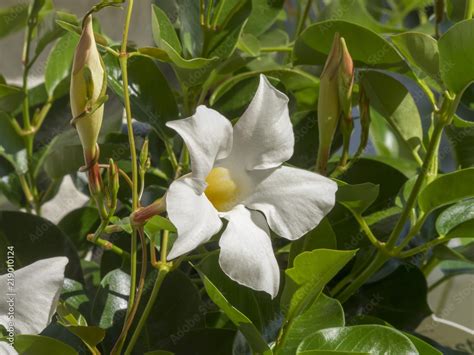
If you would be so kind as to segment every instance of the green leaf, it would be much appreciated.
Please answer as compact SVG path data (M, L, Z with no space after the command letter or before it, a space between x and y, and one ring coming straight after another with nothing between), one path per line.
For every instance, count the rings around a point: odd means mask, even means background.
M21 354L48 355L54 354L69 355L78 355L74 348L56 339L50 337L38 335L32 335L20 334L15 336L15 349Z
M437 41L432 37L423 33L413 32L407 32L390 37L392 41L407 59L412 64L421 70L438 83L441 83L439 60L439 53Z
M69 261L65 271L65 276L78 281L82 281L82 273L78 256L76 250L67 236L63 234L59 228L49 221L38 216L21 212L11 211L0 211L0 247L5 248L12 244L15 248L16 268L23 267L41 259L59 256L64 256L68 257Z
M58 41L49 54L46 65L45 74L45 85L49 97L55 97L56 98L61 96L69 90L67 78L69 80L74 53L79 40L77 36L67 33Z
M295 64L324 65L331 47L334 35L337 31L344 38L356 66L386 69L404 73L410 72L409 68L403 59L389 42L371 30L349 22L337 20L330 20L317 23L307 27L296 41L293 53L293 60Z
M300 254L305 251L311 251L315 249L336 249L337 247L336 236L327 218L324 218L316 228L309 232L301 238L292 242L290 251L288 259L288 266L291 267L296 256Z
M17 2L14 6L0 9L0 38L2 38L21 29L26 26L27 21L29 4L24 2Z
M237 47L242 51L249 55L249 56L256 57L260 54L260 43L258 39L258 38L251 34L247 33L243 33L238 42Z
M345 305L345 310L353 314L362 314L369 316L380 318L398 328L411 330L416 328L425 318L432 314L432 312L428 304L427 297L428 289L426 280L422 272L416 267L409 264L405 264L400 266L394 271L387 276L377 281L365 284ZM402 288L404 292L400 292Z
M336 201L344 206L354 213L360 215L370 207L376 200L378 196L379 192L379 186L371 183L366 183L354 185L347 184L341 181L339 181L338 191L336 193Z
M244 28L244 33L250 33L256 36L259 36L272 26L272 25L277 19L283 8L284 0L274 0L270 1L266 0L252 0L252 10L249 17L247 22Z
M439 49L441 77L448 88L457 94L461 94L465 89L474 79L474 47L471 45L474 41L474 19L458 22L445 33L441 37L438 42Z
M111 216L110 223L111 223L116 226L120 227L122 230L123 231L129 234L133 233L132 232L132 228L131 226L129 217L119 218L121 217L114 216L112 218Z
M105 335L105 330L102 329L96 326L67 326L66 329L81 339L87 346L91 351L104 339Z
M152 59L141 56L134 56L128 61L129 83L130 98L132 105L132 110L135 119L148 123L163 135L166 130L165 125L167 121L179 118L179 113L176 100L168 81L157 66ZM111 89L123 100L123 90L120 67L117 59L109 55L105 57L105 62L108 72L108 83ZM149 80L152 76L153 80Z
M445 131L449 140L451 146L453 150L455 159L456 165L461 168L466 168L474 166L474 128L470 127L458 128L454 126L458 123L459 125L459 121L455 118L452 125L448 126Z
M175 343L172 342L168 345L164 347L176 354L196 354L211 355L232 354L232 350L235 337L235 330L229 329L204 328L202 329L198 329L187 332L181 337L179 342ZM158 351L158 355L169 355L167 354L163 354ZM148 355L155 355L153 351Z
M167 51L171 50L178 55L182 54L182 49L181 44L173 26L170 21L166 13L157 6L152 3L152 28L153 38L157 46L163 48Z
M344 326L344 312L342 306L338 301L323 294L320 295L307 311L295 318L295 319L286 330L282 339L277 348L276 355L294 355L302 339L311 334L326 328L340 327Z
M57 179L72 173L77 172L80 167L84 165L84 159L83 150L81 145L71 145L69 146L64 146L61 150L51 149L45 158L44 163L44 168L47 174L53 179ZM100 163L106 164L111 157L116 161L129 158L128 144L119 144L107 143L100 145L101 152L100 159Z
M418 351L408 337L394 329L385 326L377 325L358 325L358 326L334 328L321 330L310 336L304 339L298 348L297 354L305 355L329 353L335 352L345 354L393 354L418 355Z
M92 207L81 207L70 212L65 216L61 220L58 224L59 229L69 237L79 251L85 251L91 245L87 240L87 234L94 232L99 223L99 217L97 209Z
M446 0L446 12L450 20L454 22L458 22L463 20L467 18L471 18L473 9L471 0ZM467 11L471 10L471 14L465 12Z
M25 174L28 170L28 163L26 151L23 140L16 132L10 122L14 119L9 115L3 112L0 112L0 157L4 157L15 169L18 174Z
M367 71L362 75L361 82L366 91L370 104L371 108L378 112L389 124L401 142L414 154L419 150L423 139L423 133L420 115L415 101L404 85L392 77L383 73L374 71Z
M240 1L225 1L220 17L216 24L217 26L217 31L207 31L204 37L203 52L203 56L208 58L217 57L221 59L227 59L234 51L243 28L252 9L252 0L244 0Z
M149 237L150 236L154 235L158 232L162 230L167 230L173 233L177 232L176 228L169 219L166 218L161 216L154 216L149 220L148 220L144 227L145 231Z
M232 305L216 286L211 281L196 265L195 268L203 281L207 294L211 299L229 318L240 330L247 340L254 352L269 354L272 352L256 327L248 317Z
M408 337L413 344L416 348L419 354L424 355L443 355L442 353L426 342L415 336L409 333L404 332L403 334Z
M474 168L469 168L442 175L425 187L421 192L418 199L418 203L422 211L427 214L438 208L458 201L470 197L474 197L474 190L472 186L472 181L474 181Z
M436 221L436 229L439 235L448 235L452 230L470 220L474 220L474 199L469 199L464 201L459 202L449 207L442 212L438 217ZM474 236L474 231L471 235Z
M350 261L355 254L356 250L345 251L325 249L317 249L310 252L305 252L299 255L295 258L293 267L285 271L286 277L285 285L282 296L282 309L286 311L286 319L291 320L306 311L318 297L326 284Z
M61 293L60 299L68 306L73 309L77 311L87 319L85 320L90 320L91 303L83 284L74 280L67 278L65 278Z
M0 111L4 111L10 113L14 112L15 110L19 108L22 103L25 96L21 88L16 87L4 84L0 84Z

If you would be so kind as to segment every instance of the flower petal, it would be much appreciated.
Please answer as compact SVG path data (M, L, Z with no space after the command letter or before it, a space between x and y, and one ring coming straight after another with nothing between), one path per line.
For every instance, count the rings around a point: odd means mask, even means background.
M56 309L60 293L64 280L64 273L65 267L69 260L65 257L56 257L37 261L27 266L17 270L13 273L14 277L14 323L16 334L39 334L49 323ZM4 326L8 329L9 318L8 314L9 312L8 295L6 303L4 299L0 304L0 324ZM0 290L9 290L9 286L8 279L10 274L5 274L0 276Z
M273 87L264 75L260 75L260 83L255 95L247 109L241 117L234 127L234 149L232 155L243 162L247 170L260 169L267 169L279 166L293 155L294 141L294 136L288 110L288 97L284 94Z
M193 178L185 177L172 183L166 195L166 201L168 216L177 229L178 237L173 246L168 256L169 260L173 259L191 251L201 244L207 241L221 229L222 224L217 211L207 198L205 194L199 193L197 183Z
M6 341L0 340L0 354L5 355L18 355L19 353L8 343Z
M199 106L194 115L188 118L184 119L167 122L167 126L175 130L183 139L190 153L192 172L193 177L204 183L201 187L203 192L205 188L205 179L214 165L215 161L226 157L230 154L232 147L232 133L233 131L231 123L223 116L216 111L203 106Z
M246 209L243 205L238 205L232 210L223 215L229 222L221 237L219 244L221 249L219 259L219 263L223 271L232 279L240 284L256 290L268 292L273 299L278 294L280 277L279 268L275 257L273 251L267 224L264 217L259 212Z
M316 227L324 216L334 207L337 185L334 181L315 173L300 169L282 166L272 171L261 172L255 171L248 173L254 179L256 186L254 192L242 203L249 208L259 210L264 214L271 229L280 236L292 240L297 239Z

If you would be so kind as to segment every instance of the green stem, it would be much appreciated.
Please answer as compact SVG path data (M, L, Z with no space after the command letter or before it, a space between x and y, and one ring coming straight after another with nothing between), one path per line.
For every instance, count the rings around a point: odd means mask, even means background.
M260 48L260 51L263 52L292 52L293 50L293 48L292 47L278 46L276 47L264 47Z
M355 291L359 289L374 273L378 271L383 264L390 258L381 252L379 252L364 271L355 278L353 282L338 295L337 298L342 304L349 299Z
M383 242L382 244L373 233L371 229L368 225L363 217L357 214L353 214L355 218L373 246L380 250L384 248Z
M400 258L405 258L410 257L417 254L425 251L437 245L445 243L450 239L443 236L439 236L441 237L434 239L430 241L425 244L419 246L404 252L401 252L399 255Z
M159 291L164 280L169 271L169 268L161 267L158 272L156 280L149 299L147 303L143 313L126 349L124 354L131 354L132 351L138 339L154 305L158 295Z
M298 22L297 28L296 31L296 37L298 37L303 30L305 25L306 20L309 14L310 8L311 8L312 0L307 0L307 2L302 15Z

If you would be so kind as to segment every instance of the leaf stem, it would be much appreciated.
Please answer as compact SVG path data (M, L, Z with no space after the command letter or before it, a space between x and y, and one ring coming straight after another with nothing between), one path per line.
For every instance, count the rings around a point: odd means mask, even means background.
M298 37L303 30L305 25L306 20L309 14L310 9L312 4L312 0L307 0L307 2L302 15L299 20L298 23L296 31L296 37Z

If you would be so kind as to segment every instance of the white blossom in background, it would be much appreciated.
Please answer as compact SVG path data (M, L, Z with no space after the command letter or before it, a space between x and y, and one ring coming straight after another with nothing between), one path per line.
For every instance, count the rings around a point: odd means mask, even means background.
M173 129L182 137L190 152L192 172L172 183L166 196L167 211L170 219L177 227L178 237L169 254L169 259L173 259L191 251L220 231L223 225L221 217L229 221L219 242L221 250L219 260L222 270L236 282L254 289L264 291L275 297L279 291L280 272L273 252L269 227L279 236L295 241L317 226L321 220L335 205L336 183L325 177L308 171L281 165L292 156L294 147L294 136L289 116L287 96L275 89L262 74L258 89L250 105L233 128L228 120L217 112L204 106L198 107L195 115L190 118L168 122L168 126Z
M64 274L65 268L68 262L68 258L64 257L55 257L37 261L25 267L19 269L14 272L14 291L15 296L14 311L14 322L15 334L40 334L48 325L55 312L64 280ZM10 320L8 315L9 309L9 305L3 300L0 304L0 325L8 329ZM4 291L8 290L7 274L0 275L0 290Z

